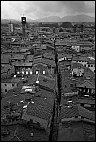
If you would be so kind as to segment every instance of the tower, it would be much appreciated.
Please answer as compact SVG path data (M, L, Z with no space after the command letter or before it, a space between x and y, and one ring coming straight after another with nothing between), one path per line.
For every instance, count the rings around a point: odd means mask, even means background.
M8 23L9 27L9 33L13 33L14 32L14 28L12 22L11 24L11 20L9 24Z
M83 24L82 23L80 26L81 30L82 33L84 28Z
M76 33L77 29L77 25L75 24L73 27L74 32Z
M26 17L22 16L24 17L21 17L22 27L22 33L25 38L25 33L26 21Z

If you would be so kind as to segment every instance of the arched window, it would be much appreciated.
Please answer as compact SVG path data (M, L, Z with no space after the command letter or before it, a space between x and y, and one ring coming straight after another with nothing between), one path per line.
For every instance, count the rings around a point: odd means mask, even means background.
M43 74L45 74L45 71L43 71Z

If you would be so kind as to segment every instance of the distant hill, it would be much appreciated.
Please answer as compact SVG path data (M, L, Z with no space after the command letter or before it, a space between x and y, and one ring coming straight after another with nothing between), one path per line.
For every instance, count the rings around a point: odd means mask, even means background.
M78 15L74 16L66 16L61 18L58 16L51 16L47 17L34 20L30 19L27 19L27 22L95 22L95 17L93 17L86 15ZM1 19L1 23L9 23L10 21L11 20L12 23L16 23L20 22L20 20L9 19Z
M68 16L60 18L61 17L56 16L52 16L39 19L38 19L34 21L43 22L95 22L95 17L91 17L86 15L78 15L74 16Z
M61 18L61 21L64 22L95 22L95 17L91 17L86 15L77 15L75 16L68 16Z
M10 21L13 23L19 23L20 21L19 20L11 19L1 19L1 24L6 24L10 23Z
M34 20L36 21L41 22L60 22L61 20L61 18L57 16L52 16L43 18L39 19Z

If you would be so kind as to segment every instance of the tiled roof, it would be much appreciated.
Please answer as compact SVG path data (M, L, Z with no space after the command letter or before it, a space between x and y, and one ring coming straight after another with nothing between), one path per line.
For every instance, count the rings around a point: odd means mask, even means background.
M1 64L9 64L9 59L8 58L5 58L1 59Z
M95 77L95 76L91 70L87 67L85 67L81 64L77 63L72 63L71 66L72 70L74 68L80 67L84 69L84 75L85 77L89 77L89 76L93 78Z
M68 54L61 53L63 54L58 54L58 58L61 59L59 58L64 58L65 57L69 59L69 58L72 59L72 55Z
M11 78L7 78L1 79L1 83L17 83L21 80L18 78L17 78L9 77Z
M11 55L9 54L1 54L1 60L4 59L10 59L11 57Z
M88 63L89 59L86 57L81 56L79 57L73 57L72 60L75 61L87 61Z
M45 99L42 99L38 100L40 99L36 100L35 99L34 104L31 104L31 102L28 106L26 113L29 115L35 116L46 120L49 120L49 117L51 116L52 108L53 110L53 105L51 105L53 103L49 103L51 104L49 106L48 104L48 100L47 103Z
M37 64L40 63L48 65L53 67L57 66L55 65L55 61L47 59L41 58L37 59L34 59L33 64Z
M5 104L10 101L12 103L18 103L23 99L22 96L18 95L17 96L11 95L13 96L7 96L2 99L2 105L4 103Z
M86 88L95 89L95 83L91 81L87 80L86 79L83 83L75 85L77 86L75 87L80 87L85 88L86 85Z
M90 111L87 109L86 109L83 107L79 105L78 106L79 115L82 116L87 119L95 121L95 117L94 113Z
M55 57L54 54L50 53L46 53L42 55L46 58L53 59L54 61Z
M16 95L20 94L21 88L22 87L16 87L18 88L10 89L6 94L6 96L12 96L16 94Z
M87 99L83 99L85 98L81 99L78 99L79 103L83 103L90 104L95 104L95 100Z
M52 93L46 90L40 89L41 90L37 92L36 91L35 96L40 96L42 98L50 98L54 99L55 98L55 94Z
M32 99L35 103L35 105L41 105L48 109L52 110L53 109L54 99L54 98L47 97L43 98L39 97L35 97ZM43 91L42 90L42 92L43 92Z
M13 57L10 59L20 59L18 60L22 59L20 60L24 59L24 55L22 54L13 54Z
M41 88L46 90L46 87L48 91L49 88L49 91L52 90L54 91L55 85L55 81L56 80L52 79L46 77L45 79L45 76L43 76L39 75L38 81L39 79L39 84L40 88ZM18 84L18 86L20 86L31 85L35 83L36 85L37 75L29 75L31 76L26 79L28 81L25 83L24 84L21 80Z
M6 72L7 74L8 70L10 70L13 68L9 65L5 65L1 70L1 73L5 73Z
M30 49L24 48L23 48L19 50L21 51L19 52L26 52Z
M41 48L42 49L46 49L46 45L41 45L40 49Z
M68 108L64 106L62 106L61 109L60 119L67 118L71 118L79 115L78 108L77 106L74 106L70 108Z
M9 141L22 141L16 136L15 136Z
M71 118L77 116L81 116L85 118L90 120L95 121L95 117L94 113L90 111L79 105L75 106L74 106L70 108L66 108L65 106L62 106L61 110L60 119L69 118Z
M33 61L33 55L27 55L26 62L31 61Z
M32 63L26 62L17 62L17 63L13 65L15 66L32 66Z
M94 64L95 66L95 60L90 60L89 59L88 64Z

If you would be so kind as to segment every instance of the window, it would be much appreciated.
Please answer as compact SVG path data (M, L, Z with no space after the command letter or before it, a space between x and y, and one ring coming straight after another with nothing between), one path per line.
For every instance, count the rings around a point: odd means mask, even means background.
M7 92L7 89L5 89L5 92Z
M19 72L16 73L19 74Z
M84 66L86 67L86 63Z
M36 71L36 74L38 74L38 71Z
M90 67L90 65L87 66Z
M26 74L28 74L28 71L26 71Z
M13 76L16 77L16 75Z
M7 86L7 84L4 85Z
M32 71L30 71L30 74L32 74Z
M66 84L65 87L66 88L67 88Z
M24 71L22 71L22 74L24 74Z
M45 71L43 71L43 74L45 74Z
M73 84L70 84L70 87L73 87Z

